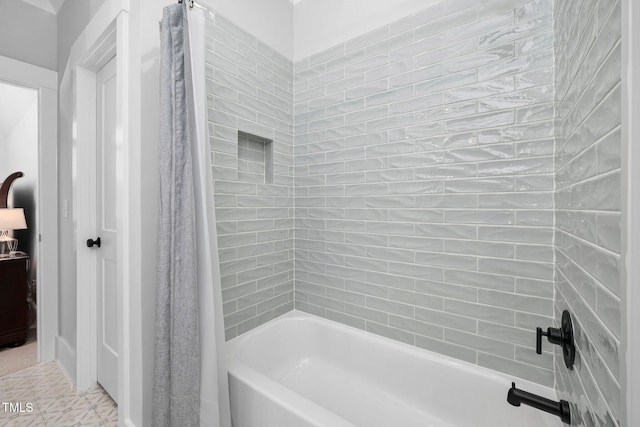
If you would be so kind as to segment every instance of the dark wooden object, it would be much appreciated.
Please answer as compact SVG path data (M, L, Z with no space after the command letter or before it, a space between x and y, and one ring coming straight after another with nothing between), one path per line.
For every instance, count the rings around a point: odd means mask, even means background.
M7 208L8 196L9 191L12 184L14 180L23 176L23 172L15 172L5 179L0 188L0 208Z
M24 256L4 257L0 257L0 346L9 345L20 346L27 340L28 320L27 283L27 274L29 257L25 255Z

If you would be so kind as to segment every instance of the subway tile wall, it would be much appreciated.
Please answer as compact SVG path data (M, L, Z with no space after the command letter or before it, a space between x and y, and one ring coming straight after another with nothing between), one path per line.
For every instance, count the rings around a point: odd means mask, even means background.
M554 108L552 0L446 0L426 10L380 28L295 63L295 308L385 336L546 385L554 386L553 349L546 345L542 356L535 355L535 327L553 325L554 269Z
M620 283L621 137L621 9L619 0L566 0L554 2L556 117L555 181L556 265L556 319L560 318L561 311L568 308L573 314L578 350L575 370L565 369L560 352L556 354L557 387L560 397L574 403L574 425L595 426L618 426L622 422L620 373L621 365L620 342L621 336Z
M208 19L206 60L207 96L219 249L226 339L230 339L283 313L293 309L294 244L293 165L293 66L292 62L219 14L212 12ZM265 174L273 178L265 180Z

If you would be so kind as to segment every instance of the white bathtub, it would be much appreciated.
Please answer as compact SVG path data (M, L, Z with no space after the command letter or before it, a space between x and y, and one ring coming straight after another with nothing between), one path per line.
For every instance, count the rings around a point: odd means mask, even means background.
M514 408L506 402L506 395L513 379L519 388L553 399L556 393L551 389L381 337L298 311L293 311L228 342L228 357L233 426L239 427L469 427L556 427L561 425L558 418L525 406Z

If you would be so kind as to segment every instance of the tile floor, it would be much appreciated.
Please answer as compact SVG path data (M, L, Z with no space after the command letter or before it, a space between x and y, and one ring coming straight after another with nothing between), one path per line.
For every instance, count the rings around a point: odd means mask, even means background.
M38 365L4 376L0 378L0 425L8 427L86 427L117 427L118 423L117 406L102 388L98 386L78 395L55 361L47 364Z

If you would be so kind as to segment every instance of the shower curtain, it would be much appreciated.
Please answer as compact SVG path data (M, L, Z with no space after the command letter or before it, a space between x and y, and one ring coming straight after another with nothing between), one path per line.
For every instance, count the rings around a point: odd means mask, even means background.
M221 298L221 289L207 126L204 52L205 48L205 18L201 8L189 9L181 4L165 7L161 27L161 103L159 157L160 187L160 219L158 245L158 283L156 303L156 327L153 410L153 426L198 426L231 427L229 397L224 349L224 331Z

